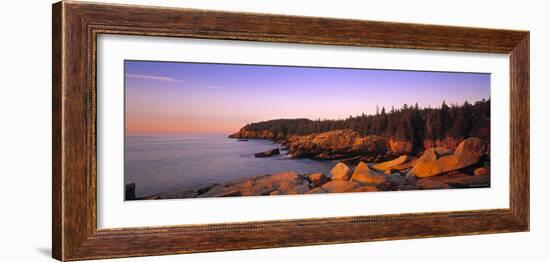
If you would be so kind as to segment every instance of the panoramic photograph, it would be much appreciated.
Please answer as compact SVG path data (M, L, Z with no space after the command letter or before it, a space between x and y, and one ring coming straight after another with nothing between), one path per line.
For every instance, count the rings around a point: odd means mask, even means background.
M187 199L194 198L293 195L447 189L490 188L490 78L490 74L480 73L418 71L316 67L125 60L124 67L125 115L124 168L125 200Z

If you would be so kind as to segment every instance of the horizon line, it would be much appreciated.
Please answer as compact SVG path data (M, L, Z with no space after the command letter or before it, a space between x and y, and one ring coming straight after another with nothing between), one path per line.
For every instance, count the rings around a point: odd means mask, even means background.
M347 119L348 117L343 118L331 119L313 119L306 117L282 117L252 122L248 122L240 126L238 130L234 130L226 132L221 132L203 131L205 132L195 131L190 132L182 131L173 131L151 132L137 132L124 130L124 134L133 136L162 135L224 135L228 135L227 136L239 131L242 128L247 125L256 123L272 121L281 120L297 120L299 119L313 121L341 121ZM472 105L478 102L486 101L490 101L490 97L488 98L482 98L481 100L477 100L473 102L466 100L461 104L455 103L447 104L451 107L456 106L461 106L466 102ZM442 104L446 101L444 99L439 107L434 107L428 106L423 107L419 107L420 110L429 109L440 109ZM374 116L378 114L374 113L368 114L360 113L355 115L349 115L353 117L351 118L360 117L364 114L366 116ZM414 107L418 102L413 103L415 104L407 104L408 107ZM399 108L395 110L398 111L403 109L404 104ZM385 106L381 106L379 110L385 109ZM391 113L386 111L386 114ZM396 107L393 104L392 107Z

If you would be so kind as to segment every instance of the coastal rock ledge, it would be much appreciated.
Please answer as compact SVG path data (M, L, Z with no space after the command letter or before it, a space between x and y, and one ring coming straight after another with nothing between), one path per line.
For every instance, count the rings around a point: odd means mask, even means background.
M269 150L262 152L256 153L253 155L257 158L266 157L274 156L275 155L279 155L280 153L279 147L274 149Z
M292 171L253 177L231 182L223 185L217 184L190 190L176 190L140 199L192 198L217 197L281 195L331 193L390 191L425 189L440 189L490 187L490 170L486 146L480 138L468 138L459 144L455 151L442 148L429 148L418 159L408 155L403 155L388 161L377 163L360 162L355 166L350 166L339 161L328 174L319 173L301 174ZM127 194L132 195L136 185L127 185Z

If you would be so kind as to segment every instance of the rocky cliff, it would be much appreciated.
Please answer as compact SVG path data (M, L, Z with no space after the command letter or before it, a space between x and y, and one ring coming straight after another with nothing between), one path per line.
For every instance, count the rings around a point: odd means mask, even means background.
M244 128L233 134L229 135L229 138L246 139L268 139L285 138L282 135L278 137L275 136L272 132L268 130L256 131L248 130Z
M453 138L449 137L442 139L431 140L427 139L423 140L423 148L414 148L412 141L401 140L391 137L380 136L372 135L362 136L358 133L349 129L339 130L300 136L296 135L285 136L281 135L275 135L270 131L266 130L258 131L254 131L243 128L238 132L229 136L230 138L249 139L268 139L276 141L287 147L289 156L296 158L310 158L320 160L348 160L355 164L359 161L372 162L378 162L388 160L396 157L400 155L409 155L421 152L426 148L438 147L451 150L455 150L464 139Z

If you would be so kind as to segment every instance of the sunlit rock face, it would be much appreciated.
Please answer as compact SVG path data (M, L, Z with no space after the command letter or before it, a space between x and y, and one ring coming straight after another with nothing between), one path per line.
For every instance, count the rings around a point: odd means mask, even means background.
M419 159L412 169L408 172L407 176L424 177L428 177L437 175L466 167L479 162L480 158L485 152L486 147L484 141L478 138L468 138L459 144L459 145L453 154L440 148L426 150L424 154Z
M328 174L321 173L299 174L293 171L258 176L231 182L224 185L215 184L194 190L172 191L152 196L146 199L174 198L253 196L332 193L388 191L486 187L490 185L490 170L487 146L482 139L472 137L464 140L453 150L441 147L427 148L419 158L409 155L401 155L387 161L379 162L368 162L360 161L356 164L336 163ZM354 144L361 143L355 135L345 132L350 136L336 142L332 141L332 134L326 134L315 140L321 146L331 146L335 143L350 141ZM314 140L309 139L309 143Z
M333 180L349 180L351 176L351 170L346 164L342 163L337 163L334 167L330 172L331 178Z

